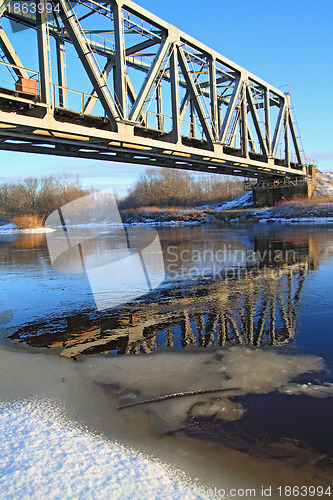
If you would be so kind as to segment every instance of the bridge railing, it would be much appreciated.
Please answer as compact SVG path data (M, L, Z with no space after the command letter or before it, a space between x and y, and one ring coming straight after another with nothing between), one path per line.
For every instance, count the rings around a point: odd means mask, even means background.
M94 108L93 115L104 117L105 113L103 109L97 96L93 96L90 94L75 90L67 87L61 86L55 84L51 84L51 100L53 108L61 108L76 112L82 114L90 114L86 112L86 105L90 98L94 99Z
M54 84L51 84L51 88L52 104L53 108L59 107L73 111L82 114L92 114L96 116L105 117L105 112L97 96ZM147 129L159 131L166 133L171 132L172 128L172 116L170 115L149 110L143 110L137 125ZM194 135L197 138L204 140L204 131L202 125L196 117L195 121L190 121L182 118L180 125L182 136L190 138ZM241 135L230 132L226 138L226 145L232 148L240 148L241 140ZM284 160L286 152L282 149L276 149L274 158ZM261 149L259 141L252 140L253 152L258 152L260 155ZM289 161L295 164L299 163L297 156L294 152L289 152ZM87 112L86 108L87 103L90 99L94 100L93 108ZM310 160L303 158L304 164L308 164ZM128 105L128 112L131 107ZM195 134L192 133L195 128ZM162 127L159 126L162 122Z
M83 114L90 114L104 118L105 113L99 99L96 95L86 93L62 86L54 84L50 84L51 104L53 108L61 108ZM144 128L158 131L166 133L171 132L173 123L172 116L164 113L159 113L149 110L143 110L137 125ZM181 120L180 126L182 135L186 137L192 137L191 133L191 129L195 128L196 132L194 137L204 139L204 133L202 125L196 117L195 121L190 121L185 119ZM94 100L93 106L87 112L87 104L90 100ZM160 123L163 123L163 127L159 128ZM130 111L130 105L126 106Z
M282 149L276 149L276 151L274 157L277 159L284 160L285 158L285 151ZM298 163L298 159L296 154L292 152L289 152L289 159L291 163L295 163L296 164ZM304 159L303 160L304 162Z

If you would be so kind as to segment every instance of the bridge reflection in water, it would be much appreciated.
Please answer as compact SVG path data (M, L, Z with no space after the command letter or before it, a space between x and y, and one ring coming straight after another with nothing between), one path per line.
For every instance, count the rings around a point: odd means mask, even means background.
M124 354L150 353L159 348L184 348L190 345L203 347L236 344L260 346L269 345L282 345L290 342L297 336L299 309L304 284L313 269L317 269L318 263L316 240L308 237L295 240L267 238L255 237L252 243L252 255L261 255L260 261L238 263L231 268L222 267L218 276L183 282L169 282L166 286L143 298L107 312L99 313L87 310L77 314L21 326L11 335L11 339L21 340L32 346L57 348L63 356L74 358L81 354L113 353ZM285 255L293 258L284 258L279 262L273 262L271 258L275 246ZM191 244L184 240L176 246L179 254ZM233 244L232 253L244 251L241 244Z

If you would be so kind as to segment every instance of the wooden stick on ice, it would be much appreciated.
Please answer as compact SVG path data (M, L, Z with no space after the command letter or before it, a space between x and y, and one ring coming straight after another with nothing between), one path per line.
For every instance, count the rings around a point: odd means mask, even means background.
M155 398L147 400L131 403L120 406L116 409L119 410L139 405L158 402L171 399L176 398L191 396L205 394L223 392L227 391L240 390L236 388L221 388L219 389L210 389L190 391L184 392L174 393L162 396L159 396Z

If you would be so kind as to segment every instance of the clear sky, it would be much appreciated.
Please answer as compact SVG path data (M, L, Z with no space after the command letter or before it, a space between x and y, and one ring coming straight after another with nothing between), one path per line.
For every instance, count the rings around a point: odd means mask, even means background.
M206 44L276 87L290 84L298 123L306 156L318 160L319 168L324 171L333 171L333 128L332 124L333 108L332 92L333 80L333 0L281 0L274 2L267 0L238 0L234 2L222 0L139 0L137 3ZM84 186L93 185L98 188L111 187L120 194L124 194L129 186L133 184L146 167L88 160L65 158L0 151L0 181L14 179L20 176L37 176L65 172L79 173Z

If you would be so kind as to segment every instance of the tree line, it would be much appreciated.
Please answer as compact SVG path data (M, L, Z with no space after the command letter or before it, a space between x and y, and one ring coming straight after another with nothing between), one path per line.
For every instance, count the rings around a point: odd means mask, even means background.
M129 190L128 195L120 201L120 208L135 208L145 206L150 206L167 207L174 206L187 207L208 204L218 203L233 199L244 193L244 188L243 181L225 175L211 174L199 174L186 171L166 168L149 168Z
M148 169L129 190L128 195L118 201L120 209L135 208L150 206L165 207L188 207L221 202L235 198L244 192L242 181L215 174L198 174L185 171L165 168ZM51 213L59 207L93 192L93 188L84 189L78 176L64 174L59 176L51 176L39 178L30 177L15 183L3 183L0 187L0 214L16 217L25 214L31 215L35 214L44 219Z

